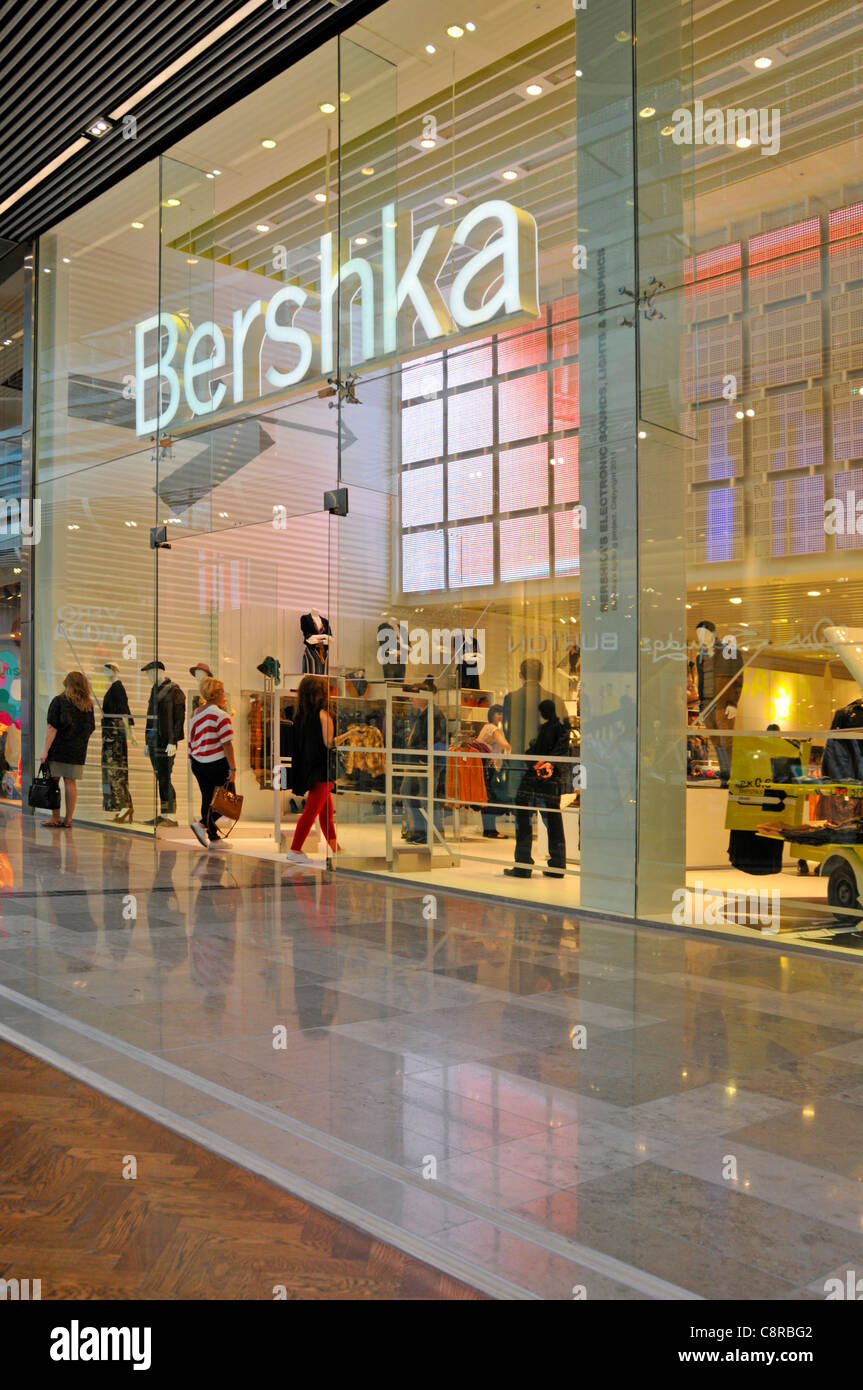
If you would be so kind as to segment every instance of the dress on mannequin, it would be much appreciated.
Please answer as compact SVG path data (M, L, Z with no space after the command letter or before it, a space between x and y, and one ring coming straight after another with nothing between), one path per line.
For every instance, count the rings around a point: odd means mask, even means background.
M300 616L300 624L304 642L303 674L325 675L328 671L329 646L332 632L328 619L317 612L311 611Z
M133 806L129 786L127 726L134 724L129 705L127 693L122 681L114 675L102 703L102 749L101 753L103 804L104 811L124 812Z

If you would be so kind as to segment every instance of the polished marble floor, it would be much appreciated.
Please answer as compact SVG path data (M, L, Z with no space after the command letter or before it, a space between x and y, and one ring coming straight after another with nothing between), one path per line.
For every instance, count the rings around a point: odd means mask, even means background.
M495 1297L568 1299L823 1299L825 1280L863 1263L863 964L731 937L725 942L467 897L404 883L298 871L243 855L206 856L181 846L81 828L53 833L0 809L0 1035L315 1204Z

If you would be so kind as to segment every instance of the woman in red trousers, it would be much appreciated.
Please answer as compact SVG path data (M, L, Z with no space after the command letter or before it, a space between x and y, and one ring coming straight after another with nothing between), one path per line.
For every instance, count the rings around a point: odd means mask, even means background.
M327 708L328 696L327 678L307 674L300 681L293 735L292 788L295 795L307 794L305 807L297 823L287 859L292 863L308 865L315 863L303 851L303 845L317 817L326 841L333 853L338 849L331 792L333 784L329 764L334 735L334 722Z

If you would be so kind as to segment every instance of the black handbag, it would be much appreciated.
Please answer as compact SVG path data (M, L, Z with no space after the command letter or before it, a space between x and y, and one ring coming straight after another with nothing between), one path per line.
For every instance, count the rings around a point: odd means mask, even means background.
M28 791L28 803L31 808L55 811L60 808L61 801L60 780L51 775L45 763L43 763L36 778L31 782Z

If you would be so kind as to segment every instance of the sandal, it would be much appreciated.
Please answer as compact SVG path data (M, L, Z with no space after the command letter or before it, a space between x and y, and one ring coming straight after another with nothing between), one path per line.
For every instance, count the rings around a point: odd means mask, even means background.
M51 820L50 819L42 822L43 828L65 828L65 821Z

